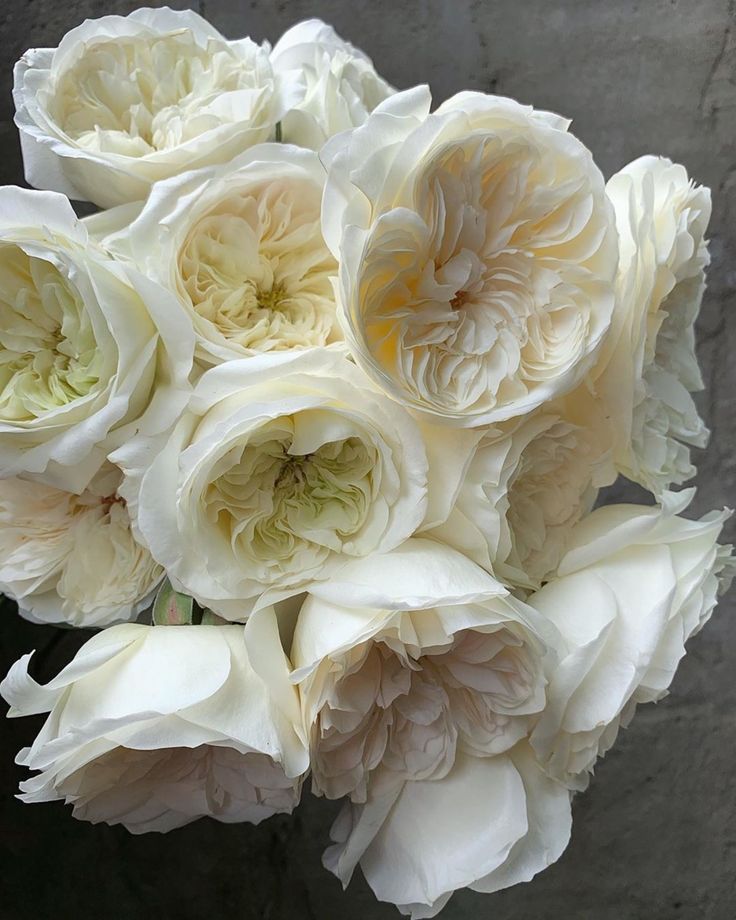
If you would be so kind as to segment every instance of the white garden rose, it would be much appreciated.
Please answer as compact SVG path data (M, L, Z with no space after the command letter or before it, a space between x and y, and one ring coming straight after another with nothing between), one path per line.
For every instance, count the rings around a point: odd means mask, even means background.
M395 95L377 107L364 125L331 141L323 155L329 171L323 207L323 229L328 244L339 261L338 310L345 337L357 362L387 392L427 417L457 426L478 426L526 414L549 399L572 389L589 369L610 322L617 255L615 230L601 175L587 149L566 131L567 121L504 98L468 92L457 95L429 115L430 93L422 87Z
M315 153L283 144L258 145L226 165L190 172L157 184L139 215L122 232L108 235L103 244L119 257L131 260L140 270L176 293L183 315L181 320L194 325L199 360L209 365L262 352L325 345L335 337L335 304L331 278L338 266L323 241L319 220L325 172ZM123 205L121 219L128 213ZM94 219L99 232L101 220Z
M326 851L324 863L346 886L358 862L378 898L396 903L414 918L434 916L459 886L490 892L530 878L560 855L570 835L569 790L544 776L524 739L545 705L545 684L554 664L557 632L530 608L508 595L496 580L458 552L428 540L412 539L391 552L348 562L330 579L313 585L297 619L291 646L292 680L299 686L304 728L309 731L313 790L330 798L348 797L331 833L337 844ZM275 630L276 612L271 608L257 611L246 624L246 640L253 655L262 629ZM254 660L254 665L270 686L270 663Z
M606 191L614 206L620 242L620 264L617 282L618 305L610 338L603 351L596 385L614 422L617 435L616 464L622 473L658 495L673 484L680 484L695 475L688 446L705 447L708 433L690 393L703 387L694 348L694 323L701 305L709 256L704 237L711 212L710 190L690 181L685 168L664 158L647 156L634 161L610 179Z
M312 19L297 24L284 33L271 52L271 62L275 73L297 81L301 79L305 86L304 96L282 118L282 136L285 141L316 150L320 149L326 140L340 132L361 125L376 106L396 91L376 73L372 62L363 52L341 38L332 27L317 19Z
M714 512L695 522L676 516L688 503L693 491L678 494L666 493L663 508L616 504L596 510L578 526L556 577L528 601L560 630L563 642L561 660L550 681L547 706L531 740L547 771L574 789L585 789L596 761L613 745L620 727L628 725L639 703L655 702L665 696L685 649L685 642L708 621L720 591L725 590L734 570L730 548L716 543L727 514Z
M6 187L0 190L0 476L31 476L63 490L82 492L102 465L107 454L137 432L153 435L169 426L178 415L187 398L193 349L193 333L178 322L172 294L130 269L115 262L92 241L67 200L62 195Z
M332 580L314 586L298 615L290 655L304 713L304 725L311 729L312 790L333 799L348 795L354 802L365 802L375 773L383 785L399 780L438 779L448 774L461 751L481 758L504 752L528 734L545 701L545 663L551 631L535 612L508 595L498 582L459 553L431 541L414 538L390 553L357 560L345 566Z
M132 509L138 531L156 560L164 565L175 586L228 619L243 619L265 591L272 599L300 593L313 579L324 579L349 558L390 550L412 534L425 515L427 458L418 428L403 408L372 389L359 370L336 349L309 349L227 362L207 371L199 380L189 406L169 437L154 444L143 438L113 455L128 474L122 492Z
M563 555L572 527L593 508L606 459L589 430L555 413L555 403L517 423L481 431L463 478L458 484L452 509L444 522L426 531L427 535L459 550L507 584L523 589L538 588L555 568ZM430 448L430 476L434 470Z
M286 86L271 70L268 45L257 45L247 38L229 42L217 30L191 10L143 9L127 15L88 20L65 35L58 48L28 50L16 65L14 95L27 181L36 187L52 189L105 207L145 198L153 182L211 163L225 163L253 144L273 138L276 124L300 88Z
M483 758L460 752L450 772L440 779L412 781L372 789L365 804L346 801L330 832L335 843L324 853L323 864L347 885L357 864L378 899L392 903L414 920L434 917L442 910L456 890L466 887L478 892L491 893L528 881L557 860L569 842L571 829L570 793L564 786L545 775L526 741L520 742L507 753Z
M15 664L0 687L10 706L9 716L51 713L34 743L19 754L18 762L41 773L21 783L22 799L30 803L62 799L74 806L74 817L95 823L122 824L131 832L168 831L204 816L228 823L246 821L256 823L276 813L289 813L298 802L302 775L308 765L307 751L300 738L298 695L288 681L287 664L276 635L261 653L272 659L272 684L276 683L279 656L281 681L272 693L250 667L241 626L151 626L124 624L102 631L85 644L71 663L54 680L41 687L27 673L29 654Z
M135 618L151 601L153 591L163 576L163 570L133 537L126 505L117 492L122 477L119 470L107 463L80 495L18 478L0 479L0 591L17 602L22 616L37 622L61 622L80 627L98 627Z

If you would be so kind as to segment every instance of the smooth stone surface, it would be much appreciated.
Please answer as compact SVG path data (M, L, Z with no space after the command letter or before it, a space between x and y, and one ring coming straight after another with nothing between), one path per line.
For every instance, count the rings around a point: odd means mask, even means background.
M693 177L713 188L712 267L699 330L699 349L708 389L700 403L714 434L709 449L701 453L695 514L736 501L736 361L736 4L731 0L622 0L606 3L589 0L430 0L423 2L305 0L195 0L169 6L196 8L227 35L272 39L297 20L318 15L372 55L386 78L402 88L428 79L437 101L465 88L495 92L567 114L607 175L642 153L664 154L685 164ZM732 920L736 913L736 631L734 591L691 647L666 701L643 709L599 768L588 792L576 799L573 841L559 863L530 883L492 896L459 893L441 916L447 920ZM0 916L5 920L40 920L44 918L236 918L240 920L393 920L396 909L377 902L357 874L347 893L319 863L336 805L307 796L293 818L275 818L258 827L218 825L206 820L165 836L132 837L122 829L76 823L62 804L24 806L11 797L23 772L11 763L16 750L30 742L41 720L25 719L3 724L0 764ZM12 64L27 47L56 45L64 32L88 17L129 12L139 4L128 0L5 0L0 9L0 144L0 183L21 183L22 171L10 96ZM3 672L22 652L38 648L38 674L47 679L70 659L84 634L24 624L6 603L0 617L0 668ZM613 490L616 499L639 499L638 491L622 486Z

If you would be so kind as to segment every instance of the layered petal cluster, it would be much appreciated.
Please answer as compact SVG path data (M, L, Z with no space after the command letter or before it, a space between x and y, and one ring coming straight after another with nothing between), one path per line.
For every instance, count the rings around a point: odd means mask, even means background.
M335 349L312 349L227 362L207 371L197 384L191 403L170 435L154 444L145 437L114 454L128 475L121 492L129 502L141 538L178 588L229 619L243 619L265 591L272 597L297 594L314 579L326 579L337 566L349 558L392 549L412 534L423 518L426 501L426 453L417 427L405 410L373 389L351 362Z
M335 337L335 305L331 279L338 267L322 239L320 220L324 171L315 153L287 145L265 144L256 146L228 164L192 172L158 183L139 215L120 232L106 235L104 245L117 256L133 263L147 275L175 292L187 322L194 325L199 361L210 365L267 351L325 345ZM124 224L128 209L122 207L116 219ZM116 215L103 217L108 231Z
M60 195L6 187L0 190L0 466L3 477L29 474L61 489L82 491L102 465L107 454L135 431L153 435L166 428L178 415L187 398L194 342L191 331L177 323L171 309L173 294L116 262L92 242L67 200Z
M224 163L254 144L272 138L277 123L288 107L292 91L274 76L267 45L259 46L247 38L230 42L194 12L165 9L140 9L128 15L89 20L67 33L57 48L29 50L16 65L14 96L28 182L37 187L51 189L104 207L144 199L153 183L185 171L214 163Z
M318 151L330 137L363 124L376 106L396 91L376 72L371 60L360 50L341 38L332 27L317 19L312 19L297 24L285 32L273 49L270 58L275 74L284 76L290 82L303 84L304 94L281 120L283 141Z
M608 181L607 193L614 206L620 243L620 261L617 282L618 305L609 342L604 350L597 385L614 420L617 436L616 460L620 472L659 495L673 484L681 484L694 475L689 446L705 447L708 433L690 393L704 386L694 351L694 323L699 311L705 286L705 270L710 260L704 236L711 213L710 190L691 182L684 167L665 158L648 156L632 162Z
M149 604L153 591L163 576L163 570L133 537L126 504L117 492L122 477L119 470L106 463L83 493L77 494L18 478L0 479L0 592L15 600L24 616L37 622L61 622L80 627L98 627L133 619Z
M330 166L323 211L324 236L340 263L338 290L340 320L354 357L364 370L391 395L431 418L457 426L477 426L521 415L573 387L589 370L611 318L617 256L614 224L601 175L586 148L568 132L565 120L500 97L461 92L429 115L430 93L422 88L397 94L377 107L363 126L329 144L322 156Z
M530 598L530 603L559 629L563 642L561 659L550 682L547 706L531 740L547 771L576 790L585 788L597 759L613 745L620 727L628 725L639 703L655 702L665 695L685 650L685 642L708 621L720 593L727 587L735 570L729 547L716 543L728 513L712 512L697 522L679 517L693 492L665 495L663 508L616 504L596 510L578 526L555 579Z
M523 589L537 589L555 569L563 554L572 528L593 506L606 456L589 429L557 415L553 404L548 408L505 427L480 430L462 478L457 484L449 514L444 521L426 531L428 535L459 550L509 585Z
M449 773L459 749L480 757L501 753L529 732L531 717L544 707L545 626L534 612L506 594L504 588L461 555L427 540L411 540L396 551L347 564L328 584L316 586L299 613L290 657L299 683L306 724L312 726L312 774L314 791L334 799L348 794L353 801L364 802L373 771L404 780L437 779ZM378 601L382 594L382 606L366 606L366 601ZM430 590L436 600L427 603Z
M21 784L23 800L34 802L62 799L73 805L75 817L95 823L123 824L130 832L167 831L206 816L225 822L248 821L256 823L275 813L289 813L299 800L301 776L308 766L307 752L301 740L297 694L288 682L287 665L283 658L279 691L272 695L250 665L241 626L153 627L124 623L101 632L86 643L74 659L53 681L41 687L28 674L29 654L15 664L0 687L13 716L50 712L34 744L20 752L18 762L40 773Z

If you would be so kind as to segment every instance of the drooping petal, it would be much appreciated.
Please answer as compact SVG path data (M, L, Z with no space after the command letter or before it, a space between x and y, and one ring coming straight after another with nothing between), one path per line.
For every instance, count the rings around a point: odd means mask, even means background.
M363 805L354 806L346 839L346 818L341 816L332 832L340 841L326 853L325 864L346 883L353 865L359 863L367 881L379 899L393 903L415 920L436 916L454 891L468 886L481 891L494 891L529 879L559 857L569 839L571 822L568 790L545 777L524 745L509 754L490 758L459 757L452 771L439 781L405 782L393 804L383 791ZM356 850L357 841L364 852Z

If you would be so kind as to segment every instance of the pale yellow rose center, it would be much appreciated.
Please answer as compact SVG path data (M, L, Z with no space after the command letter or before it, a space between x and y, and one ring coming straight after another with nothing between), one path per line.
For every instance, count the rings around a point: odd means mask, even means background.
M504 140L502 134L468 137L439 149L413 179L412 220L399 208L377 218L361 255L354 321L373 363L414 401L450 412L492 407L522 398L538 384L567 371L585 354L594 319L588 277L576 265L589 257L598 243L588 241L590 225L603 220L593 215L590 189L584 176L568 179L569 166L555 152L546 153L522 137Z
M0 419L15 422L30 421L88 394L98 384L102 363L91 322L79 295L57 267L49 261L28 255L17 245L1 244L0 249Z
M267 351L326 344L333 326L335 309L330 276L336 271L335 262L324 244L320 229L320 193L313 183L275 180L266 184L249 188L227 199L196 222L180 251L178 271L182 292L201 319L198 329L208 340L222 336L229 344L247 350Z

